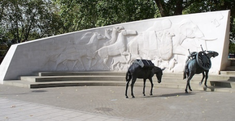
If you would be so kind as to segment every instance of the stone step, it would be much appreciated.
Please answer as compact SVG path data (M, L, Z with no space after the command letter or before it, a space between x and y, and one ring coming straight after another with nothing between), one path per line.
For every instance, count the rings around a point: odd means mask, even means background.
M224 70L229 71L235 71L235 64L234 66L235 62L235 61L233 61L233 65L226 67L226 69ZM231 64L232 64L232 63L231 62Z
M66 73L58 72L60 73L50 72L44 73L46 72L42 73L40 73L41 76L23 76L19 79L26 81L34 82L38 82L57 81L77 81L81 80L83 81L88 80L86 81L93 80L108 80L121 81L125 80L125 73L121 72L110 72L112 73L104 72L99 73L97 72L79 72L69 73L71 72ZM162 80L166 80L164 79L171 80L183 80L182 77L183 77L182 74L178 74L165 73L162 78ZM209 75L208 81L209 80L217 81L222 80L228 80L232 77L225 75ZM202 79L202 75L194 75L194 78L193 76L192 81L197 80L195 81L199 81ZM152 79L156 79L155 75ZM62 74L59 76L57 75Z
M8 81L4 82L4 84L9 85L28 88L34 89L39 88L46 88L57 87L76 86L123 86L124 91L125 90L126 82L104 81L69 81L63 82L65 81L55 82L32 82L24 81L15 80L11 81ZM228 92L234 92L235 90L235 89L231 88L220 88L222 87L209 88L205 89L204 87L197 84L195 84L191 83L191 87L193 90L208 91ZM154 85L154 89L161 88L175 88L182 89L182 91L184 91L186 84L179 84L169 83L165 83L161 82L163 83L155 83ZM135 83L135 87L137 86L141 87L143 86L143 82L141 81L139 81ZM146 87L150 87L150 83L148 82L146 82ZM130 85L129 88L130 90Z
M106 76L108 75L89 76L85 75L87 76L45 76L41 77L33 76L25 76L21 77L22 82L23 81L36 82L48 82L65 81L90 81L94 80L99 81L125 81L125 76ZM186 82L186 79L184 80L180 78L164 76L162 77L162 81L167 81L175 83L177 82L182 83L182 82ZM192 83L195 82L199 83L201 81L201 77L193 77L190 82ZM213 81L228 80L228 78L209 78L208 81ZM156 77L153 77L153 81L157 82L157 81Z
M22 76L21 79L22 81L35 82L62 82L71 81L89 81L87 82L94 81L109 81L122 82L126 82L125 77L126 76L116 76L110 75L112 76L106 75L82 75L78 76L45 76L41 77L35 76ZM173 83L177 84L178 83L186 83L186 80L181 79L173 77L167 76L163 76L162 78L162 82ZM192 83L198 84L200 82L201 78L198 81L197 78L194 78L191 80L191 84ZM153 82L156 83L157 83L157 80L155 76L153 78ZM137 82L140 81L142 82L142 79L137 79ZM148 79L147 82L149 82Z
M235 71L220 71L221 76L222 75L226 75L235 76Z
M56 87L74 86L124 86L124 83L120 82L106 81L63 81L59 82L42 82L31 84L30 83L30 88L41 88Z
M8 85L13 86L26 88L30 88L31 82L24 81L18 80L6 80L8 81L3 81L4 86L5 85Z
M35 76L23 77L21 82L27 83L25 82L31 82L31 84L42 82L49 83L68 83L75 82L73 83L84 82L90 83L93 82L99 83L105 82L112 83L116 82L117 83L126 83L125 78L124 76L104 76L98 75L100 76L88 76L90 77L84 76L65 76L67 77L62 76L50 77L52 76L46 77L39 77ZM167 77L163 77L162 79L162 83L165 84L170 84L177 85L181 84L185 86L186 82L186 80L179 79L175 78ZM199 85L200 80L197 80L193 78L190 82L191 86L192 84ZM153 81L153 83L156 84L159 82L157 80L154 76ZM137 79L136 83L137 82L143 83L142 79ZM210 84L210 81L208 81L207 84ZM149 80L147 80L147 83L149 83ZM7 82L9 81L4 81Z
M21 80L25 81L36 82L47 82L64 81L89 81L93 80L102 81L110 80L117 81L123 81L125 79L124 76L114 76L110 75L112 76L106 75L92 75L94 76L88 75L82 75L78 76L45 76L41 77L35 76L25 76L21 77Z
M31 84L31 88L41 88L52 87L56 87L73 86L123 86L125 90L126 83L125 82L121 82L105 81L89 81L91 82L83 81L68 81L66 82L60 82L42 83L43 82ZM154 83L154 88L179 88L184 90L186 85L187 84L181 84L165 83L159 83L161 84L156 83L155 85ZM191 84L192 89L195 90L203 90L203 86L195 85L196 84ZM136 82L134 86L138 86L141 87L143 86L143 82L139 82L141 81L137 82ZM146 87L150 87L151 86L150 83L146 83ZM129 87L130 89L130 85L129 83Z
M40 72L39 71L38 76L72 76L87 75L123 75L124 77L125 73L126 72L118 72L112 71L114 72L110 71L91 71L87 72Z
M3 83L8 84L15 84L15 86L27 87L36 88L50 87L63 86L63 85L66 86L125 86L126 84L126 82L124 81L102 81L98 80L88 81L65 81L47 82L32 82L24 81L14 80L12 81L6 81ZM186 84L187 83L175 83L167 81L159 83L156 82L153 82L155 87L166 87L181 88L185 88ZM143 86L143 81L139 79L139 80L136 81L135 86ZM191 83L192 88L193 87L202 88L198 83ZM146 86L150 86L150 82L148 80L146 83ZM129 85L131 84L130 82ZM31 86L26 86L29 85Z
M90 72L39 72L38 75L41 76L72 76L89 75L111 75L120 76L124 76L127 74L124 72L114 72L116 71L112 72L111 70L111 72L107 71L92 71ZM235 78L235 71L221 71L221 75L209 74L209 77L222 78L220 77L227 78L228 78L229 75L231 77L233 74ZM163 76L174 77L179 78L183 78L183 73L164 73ZM198 74L194 75L194 77L197 77L202 78L202 74Z
M124 86L124 89L126 84L125 77L125 73L123 72L107 72L103 71L101 72L64 72L40 72L39 76L23 76L22 75L21 80L15 81L4 81L4 84L30 88L41 88L53 87L76 86ZM203 88L203 85L199 85L200 79L201 81L202 75L200 74L198 75L194 75L194 76L190 82L191 86L193 90L218 91L231 91L235 86L233 86L235 82L235 77L227 75L209 75L208 81L207 84L209 86L215 86L211 88ZM179 88L183 90L183 92L186 86L186 80L181 79L183 74L181 73L164 73L163 78L162 76L162 81L159 85L155 76L153 78L154 87L157 88ZM143 86L143 82L142 79L138 79L135 84L135 86ZM146 85L146 86L150 86L149 80L148 82L147 80Z

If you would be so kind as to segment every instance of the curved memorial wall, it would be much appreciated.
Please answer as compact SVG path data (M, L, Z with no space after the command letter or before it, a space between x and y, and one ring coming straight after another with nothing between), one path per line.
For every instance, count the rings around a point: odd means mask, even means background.
M228 54L230 13L229 9L224 11L208 12L204 13L192 14L175 16L158 18L118 24L96 28L73 32L26 42L12 45L0 67L0 80L9 80L16 79L22 75L31 75L36 72L45 71L95 71L99 70L112 71L121 71L126 72L130 64L136 59L147 59L152 61L157 66L162 68L165 67L165 72L174 73L182 73L184 68L185 62L189 54L188 49L192 52L194 51L201 52L201 45L204 50L212 50L218 52L220 55L212 60L212 66L210 70L211 73L217 73L225 68L228 62Z

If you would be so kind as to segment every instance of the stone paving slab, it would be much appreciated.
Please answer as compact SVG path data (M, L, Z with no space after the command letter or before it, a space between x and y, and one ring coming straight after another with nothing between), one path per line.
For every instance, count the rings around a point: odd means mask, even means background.
M124 121L128 121L127 119L102 115L76 110L61 108L48 105L45 105L41 104L22 101L12 99L0 98L0 121L108 121L106 120L118 121L122 120Z
M149 87L146 87L146 96L142 96L142 87L134 87L134 93L136 98L130 98L126 99L124 95L125 90L125 86L88 86L68 87L33 89L23 88L12 86L0 85L0 121L10 120L11 118L18 121L18 119L27 120L48 120L52 121L63 120L81 120L110 121L130 120L151 121L155 120L160 121L180 121L184 120L203 121L230 121L235 119L235 108L234 101L235 99L234 90L227 92L206 92L202 90L193 91L187 94L184 93L184 89L154 88L152 96L149 96ZM129 98L130 96L130 90L128 90Z

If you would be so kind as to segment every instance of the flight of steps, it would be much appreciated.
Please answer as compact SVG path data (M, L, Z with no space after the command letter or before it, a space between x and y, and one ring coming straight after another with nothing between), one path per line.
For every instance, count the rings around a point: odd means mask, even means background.
M20 80L10 80L4 81L4 84L9 85L32 88L42 88L53 87L76 86L125 86L126 84L125 77L125 73L123 72L101 71L92 71L90 72L39 72L38 75L34 76L24 76L20 77ZM235 71L223 71L222 70L221 75L209 75L208 81L207 84L210 88L203 88L204 84L200 85L199 86L200 79L201 81L202 76L201 74L195 75L190 82L191 86L193 90L204 90L202 89L209 91L225 91L227 92L233 90L233 87L235 90ZM178 88L185 89L186 84L186 80L183 80L183 74L181 73L164 73L163 78L162 76L162 81L159 85L155 76L153 78L154 87L156 88L160 87L167 88ZM143 82L142 79L138 79L135 84L135 86L143 86ZM150 86L149 80L148 82L147 80L146 85L146 86Z

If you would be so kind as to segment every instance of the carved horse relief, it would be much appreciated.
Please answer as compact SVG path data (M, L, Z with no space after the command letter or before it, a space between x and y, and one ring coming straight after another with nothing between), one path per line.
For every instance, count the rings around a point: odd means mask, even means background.
M56 66L57 64L56 68L61 64L63 64L68 70L68 66L67 68L66 63L68 63L68 61L75 61L75 62L72 67L75 68L76 65L79 61L82 65L85 70L86 68L83 62L82 61L82 57L86 57L88 60L88 65L87 69L90 69L92 66L92 60L95 59L95 55L96 55L95 51L97 50L98 40L106 39L104 38L106 37L96 32L94 33L89 33L92 34L88 43L83 45L79 44L75 44L67 47L64 49L65 51L61 53L57 59ZM87 34L86 32L85 36Z
M118 34L118 36L116 42L110 45L101 47L101 48L97 50L98 54L103 60L104 64L107 64L107 62L109 58L110 57L119 56L119 55L123 57L123 59L125 59L127 61L125 56L129 55L128 51L127 53L127 40L126 36L131 35L136 35L137 33L136 31L130 30L121 30Z
M113 27L113 29L112 30L108 29L105 30L105 36L109 39L105 44L104 42L104 46L107 46L113 44L117 41L118 33L122 32L120 31L124 29L121 25L120 27ZM109 33L112 32L111 35L111 37Z
M129 53L126 57L126 59L122 59L124 58L121 56L117 56L113 57L111 64L111 70L122 70L126 68L127 70L126 66L129 66L129 61L126 60L130 60L131 56Z

